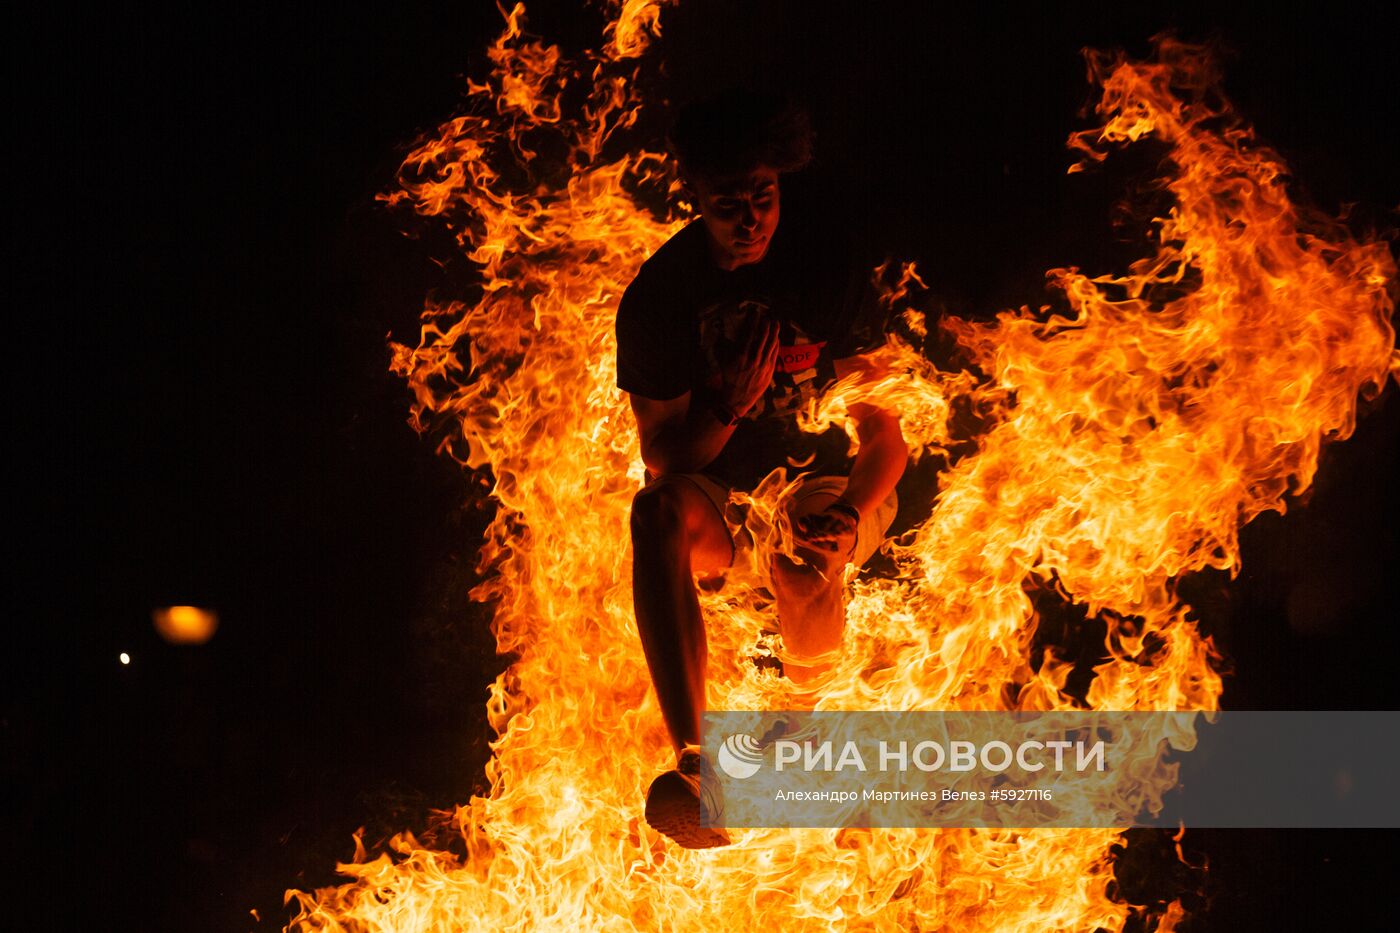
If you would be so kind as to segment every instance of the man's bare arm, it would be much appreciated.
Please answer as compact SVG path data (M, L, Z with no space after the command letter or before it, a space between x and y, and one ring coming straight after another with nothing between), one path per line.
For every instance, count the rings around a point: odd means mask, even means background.
M654 475L697 472L713 461L733 433L734 427L720 422L719 416L702 405L691 406L692 394L688 392L675 399L660 402L630 394L631 407L636 418L640 435L643 462Z
M812 545L833 550L840 535L856 533L856 518L846 507L854 508L860 515L869 514L888 497L902 475L907 463L908 449L903 437L898 417L889 411L868 403L858 402L850 405L849 412L856 423L860 445L843 496L826 511L806 516L795 530L799 538ZM839 379L860 371L873 380L881 375L865 358L853 357L835 361L836 373Z
M770 384L779 346L777 324L769 322L756 325L748 336L743 353L720 372L720 384L710 389L711 395L703 400L690 391L672 400L659 401L643 398L634 394L629 396L640 434L643 462L655 474L698 472L716 458L733 432L735 422L755 404Z
M850 414L857 422L857 434L860 444L844 495L845 499L863 515L868 514L887 498L903 474L908 459L908 449L903 437L898 418L885 410L863 403L855 403L850 408Z
M903 437L898 417L889 411L868 403L858 402L849 406L849 413L856 423L860 445L852 468L844 498L863 515L868 514L888 497L902 475L907 463L908 449ZM835 361L837 379L861 372L868 380L878 380L884 374L863 357L852 357Z

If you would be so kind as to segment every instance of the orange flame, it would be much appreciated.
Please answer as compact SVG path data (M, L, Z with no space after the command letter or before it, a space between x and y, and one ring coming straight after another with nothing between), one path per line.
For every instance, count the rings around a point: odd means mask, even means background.
M428 304L418 347L394 346L394 367L414 390L414 426L450 417L461 429L443 448L466 465L491 470L499 511L483 545L482 564L495 573L475 594L494 601L497 647L519 658L493 685L487 713L499 734L488 770L492 790L456 810L465 857L423 845L406 832L372 860L359 845L343 887L293 893L297 930L1088 929L1122 929L1131 908L1109 897L1116 830L739 830L728 849L679 851L638 820L644 789L671 757L632 620L626 513L642 472L633 422L615 383L613 319L618 299L642 261L680 226L638 207L640 198L674 190L672 165L659 153L633 151L626 136L641 111L623 61L638 56L657 24L659 3L625 0L575 114L564 102L581 73L555 49L525 35L520 5L489 53L494 69L486 83L468 85L474 108L410 154L391 202L443 220L482 272L481 299ZM1238 571L1240 525L1309 487L1323 442L1352 432L1358 393L1377 393L1396 366L1389 289L1396 272L1388 251L1290 203L1278 157L1258 144L1217 93L1209 59L1197 48L1161 39L1153 62L1090 54L1103 125L1070 139L1086 159L1102 159L1111 145L1151 136L1169 147L1172 211L1155 222L1157 250L1123 275L1092 278L1070 268L1049 273L1071 313L1004 312L994 323L946 322L980 374L941 372L894 337L881 352L892 374L876 384L840 384L803 420L810 428L844 422L851 401L870 397L901 413L906 438L926 450L948 443L951 404L965 398L991 410L994 421L975 451L945 471L931 515L894 550L899 579L852 579L847 642L819 709L1216 710L1221 689L1215 653L1175 591L1181 576L1208 567ZM786 681L748 662L766 611L753 597L753 575L738 567L721 591L701 597L709 624L713 709L785 708L796 702ZM1083 699L1065 691L1071 661L1033 655L1033 590L1051 590L1106 620L1106 656ZM1112 788L1127 810L1153 801L1172 777L1144 767L1135 786ZM786 478L777 474L752 494L768 547L782 546L771 503ZM1143 735L1133 745L1150 765L1162 736ZM1175 929L1184 913L1172 902L1157 928Z
M218 627L218 615L210 610L192 606L172 606L153 610L152 615L155 628L162 638L171 644L204 644L212 638Z

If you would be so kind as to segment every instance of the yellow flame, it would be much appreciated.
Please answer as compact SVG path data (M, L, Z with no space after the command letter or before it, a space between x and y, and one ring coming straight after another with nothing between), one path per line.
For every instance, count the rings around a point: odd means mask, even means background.
M672 762L632 619L626 514L641 474L635 428L615 381L613 322L617 301L641 262L680 226L637 205L673 188L673 167L660 153L634 151L626 137L640 109L624 63L656 27L659 4L626 0L577 111L564 106L564 91L581 77L556 49L526 35L519 5L491 50L491 77L468 87L474 106L409 155L390 201L444 221L483 274L480 300L429 303L418 347L395 345L394 367L413 388L415 426L451 418L461 429L443 448L466 465L490 470L499 511L483 542L482 563L494 573L475 595L494 602L497 646L519 658L493 685L487 713L498 734L488 772L492 789L455 812L465 856L422 844L406 831L372 860L359 843L344 886L289 894L298 930L697 930L1122 929L1131 908L1109 897L1117 830L740 830L730 848L686 853L638 820L646 783ZM1122 275L1090 277L1070 268L1049 273L1070 313L1004 312L994 323L946 322L977 372L943 373L893 337L881 353L891 375L874 384L841 384L803 420L811 428L844 421L850 402L870 397L901 412L906 437L926 450L949 443L951 406L962 399L988 410L992 426L942 477L932 513L897 547L898 579L852 579L847 645L818 706L827 709L1215 710L1222 686L1214 652L1176 592L1181 576L1208 567L1239 570L1238 528L1311 484L1322 442L1351 433L1358 393L1378 391L1395 365L1389 252L1291 204L1280 165L1212 90L1215 75L1201 50L1163 39L1152 62L1090 55L1103 124L1070 140L1086 159L1102 159L1112 145L1152 136L1168 147L1173 210L1156 222L1157 249ZM753 575L738 567L721 591L702 597L709 622L713 709L783 708L796 703L787 682L750 662L767 609L754 595ZM1066 692L1071 660L1031 649L1038 622L1029 594L1040 589L1082 605L1106 624L1105 656L1083 698ZM766 547L782 546L772 504L786 477L774 475L751 496ZM1137 786L1109 788L1127 809L1152 802L1172 776L1147 767ZM1175 901L1157 918L1159 930L1175 929L1184 913ZM1151 764L1161 735L1142 735L1133 747ZM901 306L912 269L888 298ZM549 139L567 164L539 156Z
M661 7L670 4L675 0L612 0L611 5L617 9L616 18L605 27L604 34L609 39L608 52L615 59L633 58L642 54L650 43L650 37L660 35L660 17Z

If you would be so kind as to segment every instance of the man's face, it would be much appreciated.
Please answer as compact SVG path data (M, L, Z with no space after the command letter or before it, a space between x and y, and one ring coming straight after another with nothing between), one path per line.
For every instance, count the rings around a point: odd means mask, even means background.
M722 269L730 270L760 261L766 254L779 220L779 175L774 169L761 166L749 172L721 178L696 178L691 180L691 187L697 198L702 218L708 233L713 255Z

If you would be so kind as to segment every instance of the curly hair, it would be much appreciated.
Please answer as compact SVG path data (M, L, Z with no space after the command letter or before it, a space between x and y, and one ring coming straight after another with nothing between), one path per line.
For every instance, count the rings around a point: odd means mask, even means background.
M782 98L758 92L736 89L690 104L680 112L669 138L670 146L685 175L712 178L747 172L763 164L783 174L801 169L811 161L814 134L806 110Z

